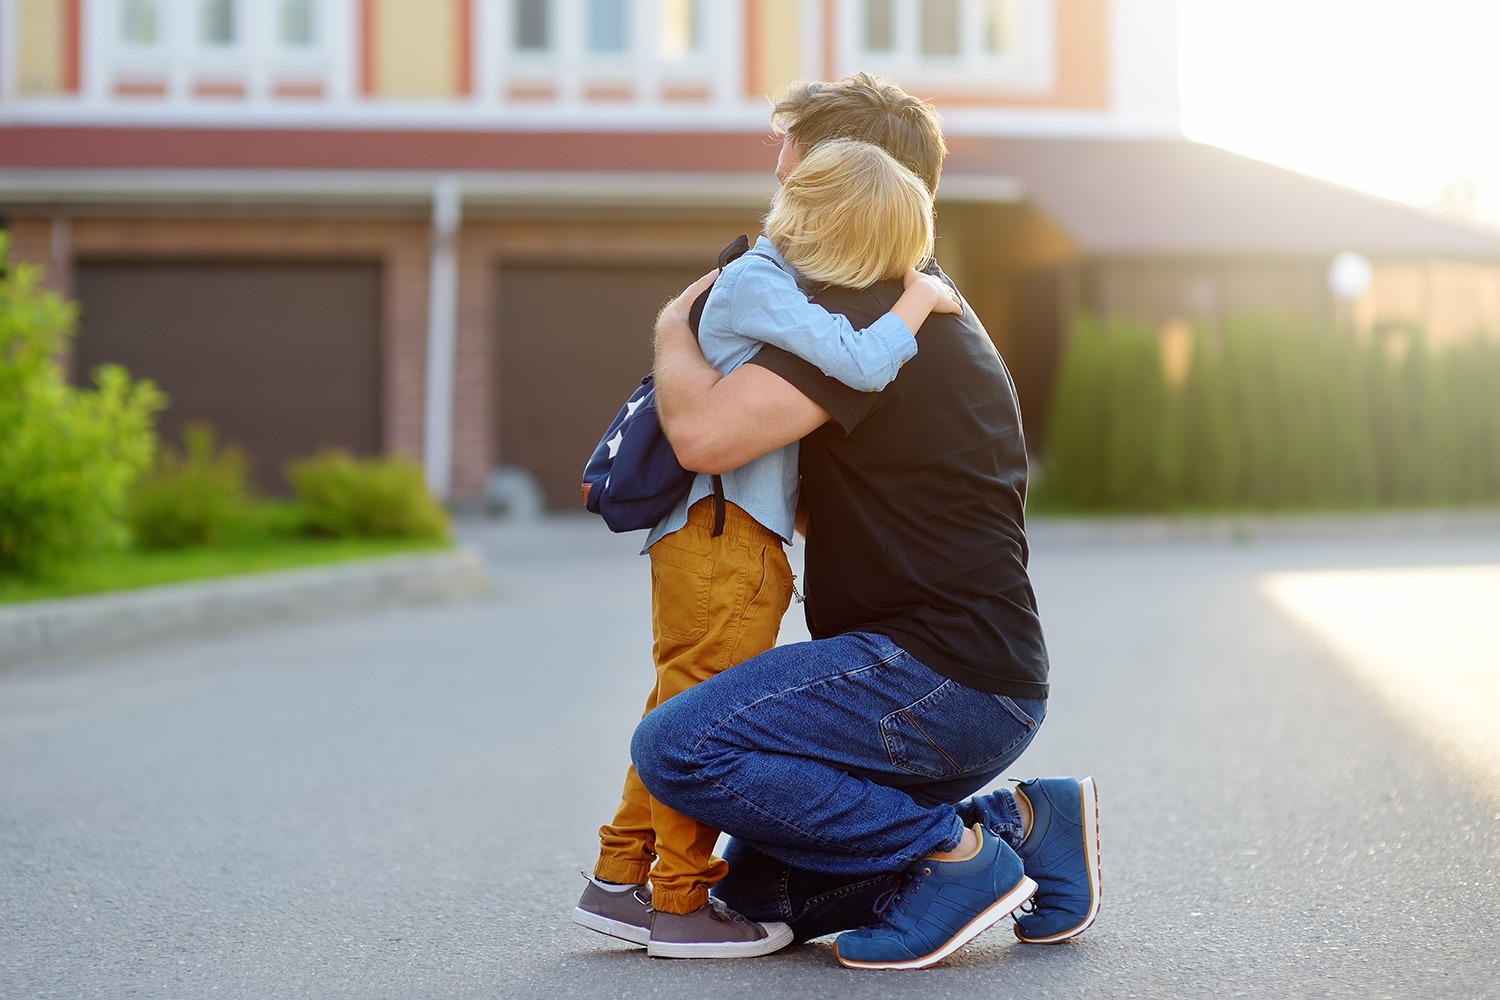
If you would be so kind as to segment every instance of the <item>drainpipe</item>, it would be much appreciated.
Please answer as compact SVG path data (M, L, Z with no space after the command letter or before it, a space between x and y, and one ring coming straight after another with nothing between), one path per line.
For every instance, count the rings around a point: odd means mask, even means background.
M427 487L434 497L447 502L450 496L452 472L453 401L458 281L458 237L462 216L462 191L456 178L442 177L433 188L432 204L424 427L424 461Z

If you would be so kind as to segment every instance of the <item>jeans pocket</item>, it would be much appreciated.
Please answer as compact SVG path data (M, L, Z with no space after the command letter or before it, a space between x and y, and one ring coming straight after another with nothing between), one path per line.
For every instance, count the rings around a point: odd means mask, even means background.
M1009 755L1034 734L1038 724L1007 696L982 692L948 680L922 698L881 720L881 730L891 764L903 770L932 778L947 778L982 770Z

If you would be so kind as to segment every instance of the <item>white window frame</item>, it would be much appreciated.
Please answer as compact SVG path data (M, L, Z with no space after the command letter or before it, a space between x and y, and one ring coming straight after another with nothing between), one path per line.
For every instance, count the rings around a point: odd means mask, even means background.
M127 9L131 0L120 0L115 19L115 29L113 41L121 50L140 53L160 53L164 48L171 16L170 7L170 0L145 0L155 9L156 23L156 36L154 42L142 44L126 37L125 30Z
M326 47L329 27L326 16L326 11L330 5L324 0L274 0L271 22L272 48L280 55L295 55L322 50ZM285 11L290 2L302 2L311 5L311 24L313 37L308 45L294 45L288 42L283 33Z
M504 41L501 48L512 58L528 59L547 55L557 50L559 41L558 8L556 0L543 0L545 13L547 44L540 48L521 49L517 35L519 0L504 0L501 12L503 23L500 27L503 32Z
M1016 52L991 54L983 49L982 0L960 0L959 54L951 56L923 55L920 50L920 0L894 0L894 47L888 51L867 49L864 36L866 0L840 0L837 50L842 72L866 70L907 85L938 89L948 94L981 93L1010 90L1045 91L1055 86L1056 3L1068 0L1020 0L1020 38Z
M324 89L323 103L348 100L350 85L340 83L348 71L348 42L341 43L342 20L354 16L353 0L315 0L314 43L306 48L283 45L280 34L281 0L236 0L233 44L217 45L203 42L203 0L158 0L158 41L153 47L128 44L123 32L125 0L94 0L85 7L84 48L86 63L85 85L89 101L108 105L117 100L111 92L117 79L160 78L166 84L166 103L177 109L221 104L218 100L194 98L193 88L199 81L232 80L243 82L246 97L235 104L264 104L271 100L276 82L285 78L319 82Z
M268 7L264 0L257 4L246 0L188 0L189 6L188 22L191 26L193 48L198 54L209 53L221 53L230 55L247 47L250 37L251 22L254 18L253 11L265 11ZM229 3L231 11L232 38L226 43L210 42L205 35L207 7L212 3Z
M658 0L628 0L627 48L619 52L595 52L589 48L588 0L550 0L547 49L524 50L517 46L515 0L490 0L478 9L476 63L480 68L480 91L497 99L511 83L548 83L557 87L558 103L573 105L581 103L590 84L628 83L637 90L631 106L656 106L663 85L701 83L708 89L711 103L732 92L734 84L725 71L738 72L738 52L726 54L726 47L739 44L730 28L741 11L740 3L721 0L696 0L702 20L699 47L669 56L663 44L663 12Z
M282 10L285 0L269 3L264 0L248 0L268 8L265 18L265 43L263 56L259 61L257 77L268 73L275 79L290 77L320 80L327 94L331 89L331 76L335 70L335 53L333 42L338 26L334 19L341 5L331 0L309 0L314 6L312 20L314 36L310 45L288 45L282 35Z

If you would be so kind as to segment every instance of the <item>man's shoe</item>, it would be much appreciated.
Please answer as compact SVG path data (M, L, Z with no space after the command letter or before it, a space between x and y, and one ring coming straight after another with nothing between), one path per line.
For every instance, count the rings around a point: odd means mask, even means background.
M643 884L632 885L619 891L611 891L601 887L591 877L572 915L573 921L591 930L639 945L649 945L652 910L649 897L649 888Z
M921 860L909 868L888 895L876 905L883 919L880 925L843 933L835 941L835 956L843 966L864 969L910 969L926 967L940 961L1029 899L1037 887L1025 874L1021 859L997 836L976 823L981 846L973 857L961 861Z
M1041 778L1019 783L1014 791L1032 806L1032 826L1018 850L1028 874L1039 886L1032 908L1016 918L1015 935L1026 943L1051 944L1069 939L1085 931L1097 917L1101 896L1101 868L1096 787L1093 778Z
M674 914L653 910L647 950L648 956L664 958L730 958L759 957L781 949L793 940L793 931L784 923L758 923L744 917L717 899L711 898L704 905L687 914Z

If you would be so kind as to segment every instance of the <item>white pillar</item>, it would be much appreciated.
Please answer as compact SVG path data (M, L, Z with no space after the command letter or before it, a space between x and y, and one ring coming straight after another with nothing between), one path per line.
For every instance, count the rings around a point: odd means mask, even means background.
M424 426L424 464L428 489L438 499L447 500L451 490L454 367L455 363L458 277L458 236L462 215L462 191L456 178L444 177L439 180L433 191Z

